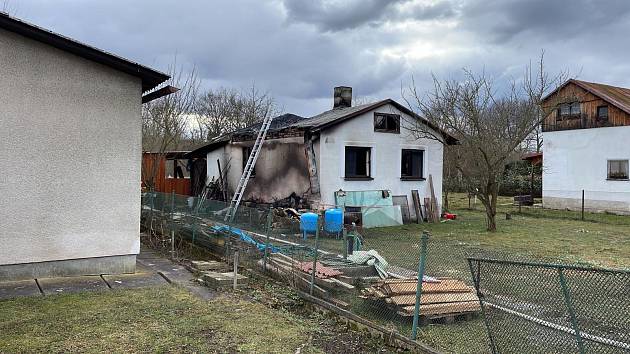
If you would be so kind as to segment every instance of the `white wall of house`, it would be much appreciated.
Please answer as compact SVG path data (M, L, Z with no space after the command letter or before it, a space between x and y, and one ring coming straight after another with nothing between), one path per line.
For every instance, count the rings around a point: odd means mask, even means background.
M141 140L141 80L123 73L7 31L0 30L0 123L0 171L3 171L0 184L0 266L101 257L136 255L139 251ZM20 161L19 168L15 169L15 161Z
M562 209L566 208L575 209L581 208L581 193L585 189L585 207L592 210L630 212L630 181L607 180L608 160L630 160L630 126L600 128L545 132L543 136L544 141L543 180L543 203L545 207Z
M431 139L416 139L408 129L413 127L414 118L408 116L391 105L384 105L374 110L363 114L321 132L318 146L319 158L318 164L321 195L321 200L324 205L333 206L335 202L334 193L340 189L347 191L388 190L395 196L406 195L409 203L410 214L415 217L411 190L418 189L422 203L424 197L430 197L430 191L427 177L432 174L435 193L439 205L441 204L442 188L443 154L443 144ZM345 179L345 146L371 147L371 181L351 181ZM419 149L424 150L424 157L423 176L426 181L407 181L401 180L401 155L403 149ZM374 112L401 114L401 127L400 134L374 132Z

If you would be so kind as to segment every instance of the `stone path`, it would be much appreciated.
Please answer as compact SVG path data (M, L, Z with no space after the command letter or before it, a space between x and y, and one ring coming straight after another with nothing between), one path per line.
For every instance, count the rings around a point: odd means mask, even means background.
M211 299L216 295L213 291L196 282L193 274L183 267L169 260L149 249L142 247L137 259L136 273L130 274L103 275L68 277L46 278L7 282L0 282L0 300L5 299L24 296L38 296L65 293L74 293L88 291L107 291L111 289L133 288L166 285L170 283L183 287L202 298Z

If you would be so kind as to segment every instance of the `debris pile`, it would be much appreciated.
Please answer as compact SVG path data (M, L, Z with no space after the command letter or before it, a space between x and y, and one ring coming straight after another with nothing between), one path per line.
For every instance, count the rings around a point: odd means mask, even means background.
M446 278L438 278L430 281L423 281L420 306L420 315L429 319L475 313L480 311L479 300L475 293L474 288L459 280ZM415 279L386 279L362 290L363 298L383 303L402 316L413 316L415 307L417 282Z
M300 262L280 253L275 253L270 255L268 259L267 268L272 274L291 281L294 285L303 290L308 291L310 287L313 263L312 261ZM356 289L354 286L344 281L343 272L337 269L326 266L318 261L316 264L315 281L313 288L314 294L323 298L330 298L332 291L344 291ZM263 260L260 260L258 264L263 265Z

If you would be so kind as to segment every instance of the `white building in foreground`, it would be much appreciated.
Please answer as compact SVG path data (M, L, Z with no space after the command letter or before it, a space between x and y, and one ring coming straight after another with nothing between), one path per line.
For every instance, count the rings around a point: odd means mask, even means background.
M0 281L72 275L135 272L135 257L139 252L140 214L141 120L142 93L152 89L168 79L166 75L0 13L0 123L0 171Z

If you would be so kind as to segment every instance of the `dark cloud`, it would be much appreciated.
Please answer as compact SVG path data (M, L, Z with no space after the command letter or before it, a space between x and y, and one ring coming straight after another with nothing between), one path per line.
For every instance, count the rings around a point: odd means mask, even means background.
M355 28L368 23L380 20L389 9L398 3L405 1L403 0L358 0L338 1L316 0L311 1L295 0L285 0L284 3L290 21L313 24L326 31L334 31Z
M176 55L179 64L197 68L205 87L226 86L247 89L253 82L261 89L270 91L287 111L307 115L329 108L333 85L351 85L358 96L378 99L388 97L400 99L401 81L405 86L413 73L418 87L427 88L431 85L431 72L442 78L457 75L462 67L485 71L501 79L522 75L524 65L545 49L549 69L554 72L565 68L580 73L583 79L630 86L630 66L623 60L630 52L627 42L627 30L630 26L630 1L620 0L585 1L497 0L267 0L191 0L184 2L161 0L109 1L87 0L9 0L9 9L18 17L136 61L166 71Z
M553 1L545 0L477 0L467 2L463 9L462 23L464 28L481 33L490 37L494 42L501 43L523 36L536 37L545 40L564 40L581 37L590 33L602 32L616 25L620 18L627 17L630 12L630 1L624 0L557 0Z
M450 1L440 1L434 2L407 0L348 0L344 1L334 0L282 0L287 13L289 21L310 24L323 31L338 31L357 28L366 25L377 27L386 21L398 21L411 19L420 20L434 20L454 16L455 12L453 5Z

